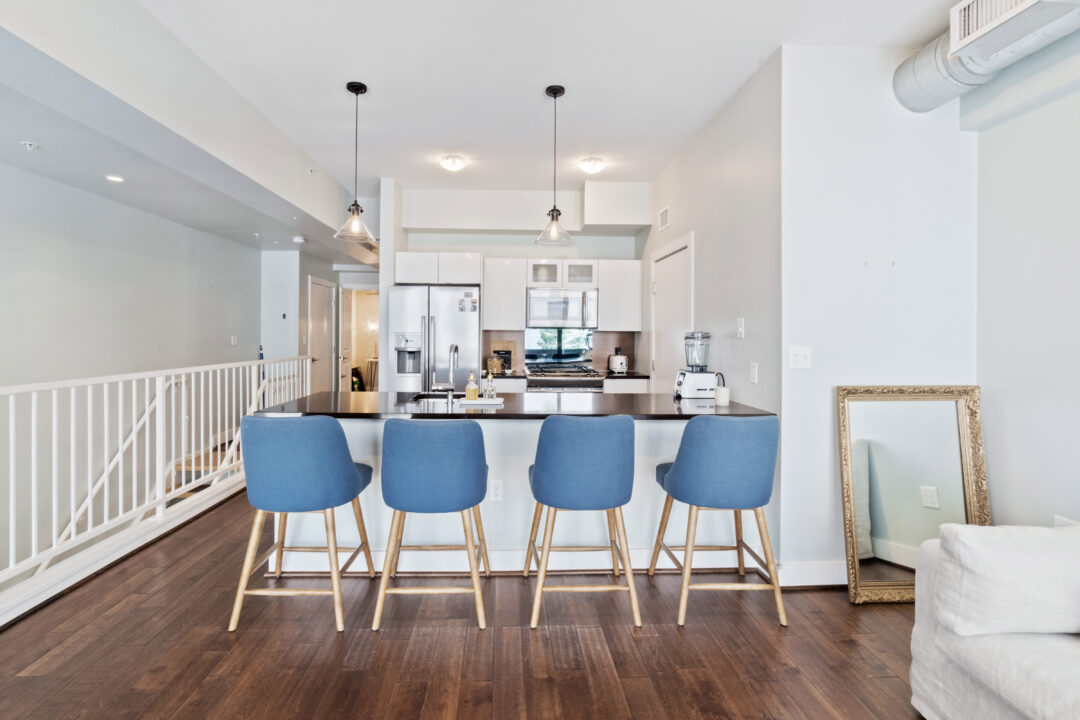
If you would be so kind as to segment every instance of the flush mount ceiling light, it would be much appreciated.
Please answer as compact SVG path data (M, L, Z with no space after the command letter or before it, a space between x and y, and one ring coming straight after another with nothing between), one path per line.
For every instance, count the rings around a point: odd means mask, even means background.
M297 235L292 237L292 242L295 244L303 244L306 242L306 238L301 235Z
M439 161L441 166L446 170L450 172L457 172L461 170L466 166L467 162L464 157L457 155L445 155Z
M588 174L596 174L602 171L605 167L605 162L602 158L593 156L582 159L579 163L579 168L584 172Z
M125 178L118 175L114 175L110 174L105 176L105 179L111 182L116 183L121 183L125 182Z
M536 245L545 246L570 246L574 243L566 230L560 225L559 220L561 213L556 203L557 143L557 99L565 94L565 87L558 85L553 85L546 88L546 95L553 99L553 207L547 214L550 220L535 242Z
M354 138L354 202L348 207L349 217L341 228L333 235L334 239L346 240L363 244L374 247L378 243L361 218L363 210L358 201L358 103L359 95L367 92L367 86L361 82L347 82L346 87L347 91L355 95Z

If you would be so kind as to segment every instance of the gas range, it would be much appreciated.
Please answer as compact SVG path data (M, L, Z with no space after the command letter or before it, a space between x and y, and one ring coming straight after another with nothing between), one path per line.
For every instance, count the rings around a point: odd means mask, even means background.
M527 381L527 392L603 392L604 374L583 363L527 363L525 369Z

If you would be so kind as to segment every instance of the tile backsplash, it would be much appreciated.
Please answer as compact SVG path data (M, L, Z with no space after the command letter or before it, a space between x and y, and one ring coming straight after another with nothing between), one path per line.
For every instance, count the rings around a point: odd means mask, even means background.
M617 332L595 331L593 335L593 367L602 371L607 371L608 356L614 353L614 347L621 347L623 354L627 355L630 370L637 370L634 363L636 345L639 334L634 332ZM515 359L516 363L515 371L524 370L524 332L516 331L484 331L482 342L482 359L491 356L491 341L513 341L516 345Z

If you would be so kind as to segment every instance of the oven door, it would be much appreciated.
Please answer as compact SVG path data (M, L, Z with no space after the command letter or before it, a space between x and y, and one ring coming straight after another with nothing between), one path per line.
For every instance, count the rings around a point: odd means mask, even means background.
M532 288L528 290L527 302L526 327L533 328L596 328L598 316L597 311L597 290L580 290Z

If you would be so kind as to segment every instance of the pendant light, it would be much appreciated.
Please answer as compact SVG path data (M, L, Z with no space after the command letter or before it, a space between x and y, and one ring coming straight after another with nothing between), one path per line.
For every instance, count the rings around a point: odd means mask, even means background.
M347 82L346 89L355 96L356 104L354 123L354 202L348 207L349 217L340 229L335 233L334 238L374 246L378 243L361 218L363 210L358 201L358 105L359 95L367 92L367 86L361 82Z
M553 85L546 88L546 94L553 99L554 116L553 127L553 208L547 213L550 221L535 241L536 245L545 246L571 246L573 242L570 236L559 222L561 214L555 201L556 191L557 152L557 99L565 94L565 87L557 85Z

